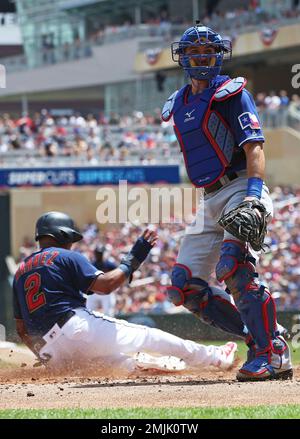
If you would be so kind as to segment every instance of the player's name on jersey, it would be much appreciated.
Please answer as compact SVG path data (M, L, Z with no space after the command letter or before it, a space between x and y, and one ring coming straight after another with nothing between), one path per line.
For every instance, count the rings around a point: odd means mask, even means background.
M19 267L16 273L16 280L17 280L24 274L32 270L33 269L39 268L45 265L49 266L53 264L54 259L59 255L59 251L49 251L45 250L47 251L40 252L31 256L30 258L25 261L22 262Z

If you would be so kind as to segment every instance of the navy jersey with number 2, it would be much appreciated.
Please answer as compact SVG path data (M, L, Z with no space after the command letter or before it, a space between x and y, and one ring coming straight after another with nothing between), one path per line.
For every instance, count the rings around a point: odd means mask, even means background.
M14 318L24 320L29 335L45 334L58 320L65 313L75 308L85 306L85 300L83 293L87 293L93 281L101 272L95 267L83 256L80 253L56 247L50 247L39 250L25 259L20 265L15 275L13 284L14 304Z

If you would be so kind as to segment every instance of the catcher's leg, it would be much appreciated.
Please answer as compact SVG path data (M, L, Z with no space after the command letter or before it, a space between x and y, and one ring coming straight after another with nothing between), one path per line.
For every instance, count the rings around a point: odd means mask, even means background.
M247 330L241 319L240 314L235 305L232 303L230 295L226 292L219 288L209 286L207 282L199 278L192 277L192 274L189 268L182 264L175 264L172 274L172 286L167 288L168 296L171 302L177 306L182 305L204 322L230 333L243 337L247 334Z
M276 307L271 295L265 286L259 283L258 279L258 275L255 271L255 258L248 253L246 245L234 240L227 240L223 242L221 250L221 256L216 268L216 272L217 278L220 282L224 281L234 298L241 315L243 321L247 327L255 343L256 356L254 360L245 363L238 373L238 379L243 380L252 380L279 379L290 378L292 375L292 367L290 359L288 345L279 334L277 326L276 315Z
M181 243L177 260L172 276L172 288L168 289L169 296L172 302L179 305L181 303L197 317L201 319L206 323L238 336L243 337L247 334L247 330L243 323L236 307L232 302L232 297L222 289L210 287L208 283L210 276L215 269L219 256L224 235L224 231L217 225L215 219L223 207L224 203L223 198L216 200L217 195L204 199L204 209L203 207L204 218L203 222L199 221L200 227L196 225L192 234L191 230L185 235ZM251 337L247 336L246 341L247 344L251 343Z

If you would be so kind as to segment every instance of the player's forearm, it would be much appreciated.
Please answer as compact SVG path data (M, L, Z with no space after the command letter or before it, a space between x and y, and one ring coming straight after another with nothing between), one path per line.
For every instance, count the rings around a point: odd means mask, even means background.
M124 272L121 269L117 268L116 269L98 276L90 288L91 291L98 294L108 294L120 287L124 283L127 278Z
M253 199L255 198L260 199L261 197L263 185L265 170L265 158L262 143L247 143L244 147L247 163L247 167L248 183L246 199Z
M247 143L244 147L247 163L247 174L248 178L253 178L251 177L257 178L264 179L265 169L265 157L263 149L262 143Z

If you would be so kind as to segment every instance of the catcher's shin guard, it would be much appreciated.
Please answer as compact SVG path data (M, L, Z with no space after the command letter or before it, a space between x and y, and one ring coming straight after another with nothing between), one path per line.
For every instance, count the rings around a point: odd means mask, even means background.
M234 304L231 303L230 295L224 291L218 288L211 287L202 279L192 277L190 269L182 264L175 264L172 274L172 286L167 288L168 296L171 302L178 306L182 305L186 308L198 318L204 322L227 332L232 333L241 337L245 337L247 331L241 319L239 312Z
M265 286L259 284L258 279L258 275L255 271L255 259L248 255L246 250L246 246L236 241L224 241L221 250L221 256L216 268L216 276L219 281L225 281L228 288L234 297L244 323L247 327L255 342L256 346L256 355L273 351L273 347L272 340L276 338L277 334L277 328L275 304L271 295L267 290Z

